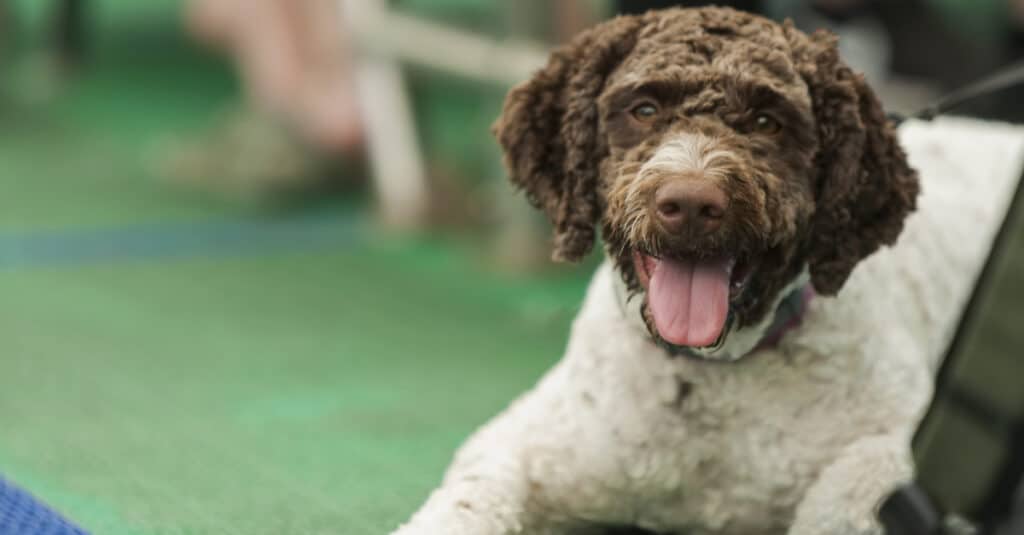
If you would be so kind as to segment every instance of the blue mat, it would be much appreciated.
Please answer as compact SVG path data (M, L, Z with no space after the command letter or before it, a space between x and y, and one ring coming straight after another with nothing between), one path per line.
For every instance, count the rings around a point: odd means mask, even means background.
M57 513L25 491L0 478L0 535L87 535L87 532L69 522Z

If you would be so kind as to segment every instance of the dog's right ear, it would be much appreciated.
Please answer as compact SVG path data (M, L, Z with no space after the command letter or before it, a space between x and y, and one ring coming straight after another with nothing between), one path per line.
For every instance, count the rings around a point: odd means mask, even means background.
M524 190L531 204L547 213L554 227L554 259L558 261L579 261L592 249L600 216L600 201L598 197L598 166L606 149L599 133L597 101L607 78L632 49L643 23L640 17L628 16L614 19L586 31L552 53L547 65L527 81L512 89L506 98L503 111L494 128L505 155L505 163L514 186Z

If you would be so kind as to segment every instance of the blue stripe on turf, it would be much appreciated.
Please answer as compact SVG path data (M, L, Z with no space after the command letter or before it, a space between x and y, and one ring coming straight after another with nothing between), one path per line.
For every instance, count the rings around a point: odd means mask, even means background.
M232 256L270 252L323 250L356 243L365 230L363 214L342 214L236 221L222 221L199 223L172 223L89 229L48 230L23 233L0 233L0 271L40 267L63 267L122 260L152 260L197 257Z
M87 535L86 531L72 524L60 515L25 491L0 478L0 535Z

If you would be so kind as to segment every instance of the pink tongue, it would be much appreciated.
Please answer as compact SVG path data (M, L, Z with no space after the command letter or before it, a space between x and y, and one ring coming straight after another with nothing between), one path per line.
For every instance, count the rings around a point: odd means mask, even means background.
M674 260L656 260L649 284L648 299L655 324L661 337L674 345L700 347L711 345L717 340L724 327L728 310L729 287L732 263L728 260L696 263Z

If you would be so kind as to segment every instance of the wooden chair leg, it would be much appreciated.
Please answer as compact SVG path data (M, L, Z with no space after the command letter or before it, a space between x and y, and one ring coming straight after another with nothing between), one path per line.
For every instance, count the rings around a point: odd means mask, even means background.
M404 83L403 74L397 59L383 55L370 55L356 52L354 68L359 99L362 110L370 162L382 220L389 227L401 229L414 229L425 224L431 200L427 173L416 133L412 105ZM341 0L341 15L343 24L355 34L357 28L366 23L365 17L366 11L383 12L386 8L386 0Z
M367 142L370 160L374 175L374 184L379 201L382 220L387 226L400 229L413 229L425 225L431 201L427 174L417 137L411 103L405 87L400 67L393 61L377 59L359 59L356 66L358 93L364 114L363 121L367 134Z

